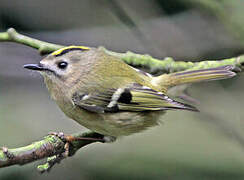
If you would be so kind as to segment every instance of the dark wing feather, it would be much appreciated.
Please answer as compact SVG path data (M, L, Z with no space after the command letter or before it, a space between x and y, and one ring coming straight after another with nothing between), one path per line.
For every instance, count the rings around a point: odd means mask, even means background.
M98 92L92 94L86 93L79 94L78 92L73 95L73 100L74 104L82 108L92 112L103 113L109 112L113 113L121 111L156 111L160 110L179 109L194 111L199 111L195 107L175 101L171 99L167 96L162 93L136 83L135 83L125 88L113 89L108 89L102 92L104 93Z

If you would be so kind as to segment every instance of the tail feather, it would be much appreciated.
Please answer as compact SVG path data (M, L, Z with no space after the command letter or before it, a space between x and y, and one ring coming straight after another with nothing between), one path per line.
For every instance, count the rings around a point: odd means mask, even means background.
M230 78L236 75L235 71L234 73L233 71L235 67L231 65L226 65L228 66L222 66L215 68L211 68L199 70L186 71L169 74L165 74L157 77L155 77L154 82L157 82L159 86L160 85L166 87L170 87L182 84L189 83L193 83L203 81L219 80L222 79Z

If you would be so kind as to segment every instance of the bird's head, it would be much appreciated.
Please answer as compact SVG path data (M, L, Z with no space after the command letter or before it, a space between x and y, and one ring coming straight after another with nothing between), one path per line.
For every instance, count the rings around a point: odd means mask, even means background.
M24 68L40 72L44 77L44 78L56 83L61 83L61 82L65 83L73 81L76 79L80 78L88 72L94 61L93 60L96 54L97 49L81 46L69 46L64 48L63 48L56 51L49 55L43 59L37 64L28 64L24 65Z

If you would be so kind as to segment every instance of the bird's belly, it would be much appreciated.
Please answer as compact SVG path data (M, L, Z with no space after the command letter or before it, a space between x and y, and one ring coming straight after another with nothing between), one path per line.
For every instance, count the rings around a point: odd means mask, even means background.
M145 112L129 112L107 113L95 113L85 110L78 108L76 108L71 111L64 111L66 115L80 124L85 127L95 132L102 134L116 137L120 136L124 136L143 131L150 127L158 125L159 121L159 117L164 113L163 111Z

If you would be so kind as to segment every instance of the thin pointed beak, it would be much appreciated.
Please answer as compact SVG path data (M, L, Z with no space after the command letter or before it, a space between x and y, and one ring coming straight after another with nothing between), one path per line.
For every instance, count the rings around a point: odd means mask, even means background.
M42 71L47 69L45 68L40 64L27 64L22 67L24 68L37 71Z

